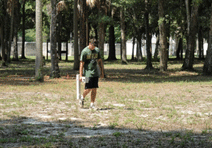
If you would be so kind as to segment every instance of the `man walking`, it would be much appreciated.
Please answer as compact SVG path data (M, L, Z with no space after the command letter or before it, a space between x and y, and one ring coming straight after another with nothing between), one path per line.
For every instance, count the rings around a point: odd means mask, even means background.
M82 81L82 77L83 75L89 79L89 82L85 84L85 89L81 98L79 102L81 107L83 108L84 104L84 100L86 96L90 91L91 93L91 102L90 107L91 109L95 109L95 105L94 104L96 97L98 85L98 81L99 77L104 78L103 64L101 58L99 49L95 46L97 46L97 43L95 39L91 39L89 42L89 45L82 50L80 58L80 81ZM99 65L100 71L99 73L99 71L97 66ZM102 74L99 74L100 72Z

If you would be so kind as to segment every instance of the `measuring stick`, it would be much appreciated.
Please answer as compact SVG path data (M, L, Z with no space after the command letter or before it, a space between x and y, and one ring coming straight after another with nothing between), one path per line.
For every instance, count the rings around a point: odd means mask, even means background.
M80 99L81 95L81 87L80 76L78 73L76 76L76 93L77 97L76 95L77 100ZM88 83L89 79L90 78L84 77L82 77L82 82L84 83Z

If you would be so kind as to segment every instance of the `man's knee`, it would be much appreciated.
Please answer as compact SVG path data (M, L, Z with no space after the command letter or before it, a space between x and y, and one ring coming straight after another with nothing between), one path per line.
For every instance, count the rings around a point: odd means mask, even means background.
M92 92L96 92L97 90L97 88L92 88Z

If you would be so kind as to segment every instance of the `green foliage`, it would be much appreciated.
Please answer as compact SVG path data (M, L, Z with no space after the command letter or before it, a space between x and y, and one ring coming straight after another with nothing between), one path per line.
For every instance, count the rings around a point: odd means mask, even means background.
M36 33L35 29L29 29L25 30L25 40L28 42L35 42L36 38Z

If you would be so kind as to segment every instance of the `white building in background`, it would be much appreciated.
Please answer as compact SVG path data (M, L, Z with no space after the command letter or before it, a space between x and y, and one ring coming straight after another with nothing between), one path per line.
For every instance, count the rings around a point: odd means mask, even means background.
M35 56L36 50L36 46L35 42L25 42L25 56ZM169 55L175 55L176 50L174 49L178 46L176 46L176 42L174 39L170 38L169 41L170 46L169 47ZM128 40L126 43L127 56L128 55L132 55L133 43L133 41L132 40ZM68 43L68 56L74 56L74 48L73 43ZM156 36L153 36L152 39L152 55L154 55L156 44ZM146 41L144 40L142 40L142 46L141 51L142 49L142 55L145 56L146 56ZM105 43L104 48L104 54L107 55L109 54L109 44L107 43ZM120 47L121 49L120 43L117 43L115 44L116 48L116 55L120 55ZM47 43L43 43L43 55L46 56L47 56ZM18 42L18 54L21 55L22 46L22 42ZM204 55L206 55L206 52L208 47L208 43L204 40ZM66 51L66 43L62 43L61 51ZM137 45L137 43L135 43L134 48L134 55L136 55ZM48 50L50 50L50 42L48 45ZM196 53L198 56L198 45L197 47ZM49 51L48 56L50 56L50 52ZM13 50L13 45L12 47L12 52Z

